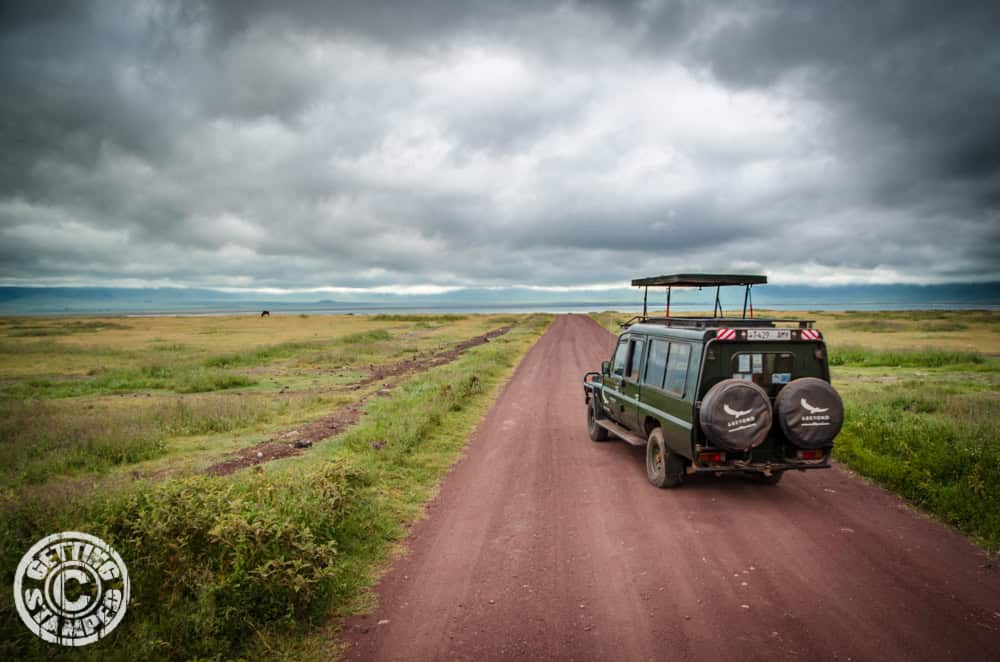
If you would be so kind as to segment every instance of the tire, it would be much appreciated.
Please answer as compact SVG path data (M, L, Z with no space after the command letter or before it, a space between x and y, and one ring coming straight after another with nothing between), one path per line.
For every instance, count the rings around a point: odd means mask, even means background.
M781 480L785 471L772 472L771 476L767 476L762 473L757 473L753 475L754 481L763 485L776 486Z
M655 428L650 434L647 442L646 459L647 476L651 484L659 488L673 488L682 484L685 473L685 461L667 448L660 428Z
M799 448L813 450L831 447L842 426L844 418L844 410L842 401L836 390L827 382L821 379L809 377L794 380L782 388L775 401L776 414L783 432L790 442Z
M745 452L761 444L767 437L772 424L772 408L767 393L755 383L736 379L726 379L714 385L703 398L699 414L699 421L706 436L715 446L730 451Z
M591 400L587 407L587 418L588 432L591 440L595 442L601 442L606 441L609 437L609 432L604 428L597 424L595 415L594 400L596 393Z

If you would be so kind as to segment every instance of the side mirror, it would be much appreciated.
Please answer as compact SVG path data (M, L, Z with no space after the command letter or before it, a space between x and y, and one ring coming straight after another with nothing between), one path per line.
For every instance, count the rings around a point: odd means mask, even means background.
M610 362L608 361L603 361L601 365L601 371L602 375L606 375L605 376L610 374Z

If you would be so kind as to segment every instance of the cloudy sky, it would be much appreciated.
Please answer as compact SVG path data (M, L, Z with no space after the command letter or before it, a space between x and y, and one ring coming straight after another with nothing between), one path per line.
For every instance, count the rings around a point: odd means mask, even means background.
M764 271L776 282L962 282L1000 279L1000 6L986 2L626 2L365 1L95 2L0 2L0 285L167 285L238 288L409 288L418 292L465 286L618 286L636 276L681 271Z

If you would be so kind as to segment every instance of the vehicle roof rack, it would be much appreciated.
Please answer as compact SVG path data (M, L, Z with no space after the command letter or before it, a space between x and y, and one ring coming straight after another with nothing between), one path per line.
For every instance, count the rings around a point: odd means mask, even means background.
M671 274L635 279L631 281L632 286L644 288L642 314L634 317L621 325L623 329L640 322L664 324L668 326L681 326L693 328L705 328L723 325L734 326L775 326L776 322L797 323L800 328L812 328L813 320L771 319L754 319L751 291L752 285L767 284L767 275L733 274ZM670 316L671 294L673 287L716 287L716 294L712 317ZM744 286L745 290L742 314L741 318L725 318L720 298L720 290L722 286ZM662 317L652 317L648 315L648 291L650 287L666 287L666 315Z
M644 287L657 286L678 287L749 286L757 284L767 284L767 277L763 275L704 274L674 274L635 279L631 281L631 286Z

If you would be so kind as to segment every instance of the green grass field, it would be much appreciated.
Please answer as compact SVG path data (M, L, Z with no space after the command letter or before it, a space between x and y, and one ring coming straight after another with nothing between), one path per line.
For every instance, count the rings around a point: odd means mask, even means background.
M829 347L832 381L845 400L846 422L834 448L834 458L958 528L989 550L1000 550L1000 313L985 311L907 311L875 312L844 312L780 313L774 316L814 319ZM605 312L592 317L615 333L628 314Z
M0 557L9 569L35 540L59 530L84 530L107 540L127 559L135 596L126 622L105 641L82 650L55 650L26 631L13 611L9 581L0 598L0 658L169 659L255 657L328 658L336 654L328 628L331 616L364 606L368 588L413 520L520 358L551 321L546 315L350 316L273 316L268 319L241 317L0 320ZM363 404L364 414L355 424L300 454L221 477L204 470L236 451L273 439L351 404ZM509 332L459 354L455 345L505 326ZM427 357L444 357L442 365L420 367Z
M336 656L333 617L366 607L369 589L429 497L522 355L551 322L548 315L478 315L276 316L266 319L243 317L0 320L0 560L11 569L34 540L60 530L84 530L110 541L128 562L135 596L126 622L106 642L81 650L53 650L23 628L12 609L9 583L0 596L0 656L4 659L258 658L325 659ZM829 344L834 382L848 405L847 424L836 445L836 458L961 529L987 548L1000 550L1000 315L993 313L818 313L814 315ZM206 475L207 468L239 451L299 430L332 411L363 402L364 415L355 423L300 454L224 476ZM372 381L380 369L438 355L471 338L508 325L512 330L432 368L410 370ZM625 315L602 312L593 316L612 330Z

